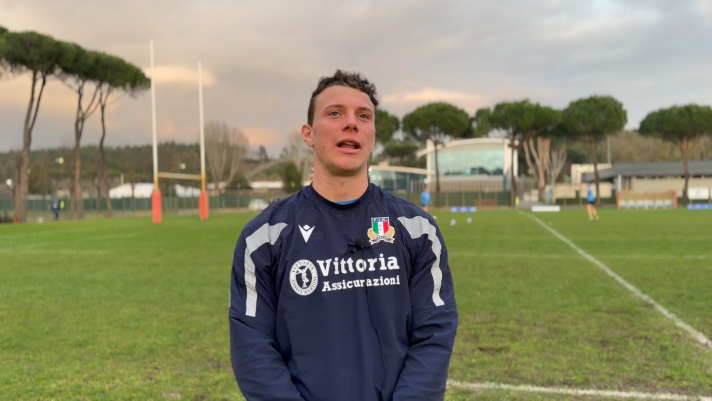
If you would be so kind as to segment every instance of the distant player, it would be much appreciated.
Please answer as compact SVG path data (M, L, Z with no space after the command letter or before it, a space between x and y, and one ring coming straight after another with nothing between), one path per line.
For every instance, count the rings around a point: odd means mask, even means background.
M55 220L59 220L60 208L60 206L59 201L54 201L52 204L51 209L53 212L55 216Z
M322 78L311 96L306 124L301 129L302 140L313 149L313 182L292 196L272 204L245 226L238 240L232 264L229 320L232 367L242 394L249 401L297 401L314 400L349 401L443 400L446 388L447 374L457 328L458 317L445 243L434 219L415 205L389 194L368 181L368 162L375 143L376 92L374 85L359 75L338 71L335 75Z
M421 194L421 203L424 211L428 213L428 207L430 203L430 195L427 187L426 186L424 190Z
M594 220L598 220L598 216L595 207L596 198L594 194L593 190L590 184L586 185L587 191L587 210L590 221Z

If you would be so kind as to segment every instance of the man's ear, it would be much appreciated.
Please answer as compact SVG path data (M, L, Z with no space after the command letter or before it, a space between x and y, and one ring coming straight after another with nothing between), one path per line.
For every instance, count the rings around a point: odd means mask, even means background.
M314 147L313 131L311 126L307 124L304 124L301 128L301 135L303 140L306 145L312 148Z

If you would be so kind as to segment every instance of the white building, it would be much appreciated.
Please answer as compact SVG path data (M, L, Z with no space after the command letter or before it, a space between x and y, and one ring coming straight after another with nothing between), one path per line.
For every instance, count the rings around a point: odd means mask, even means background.
M502 138L471 138L473 139L454 140L438 147L438 162L441 188L441 192L484 191L499 192L509 190L511 178L512 154L508 139ZM427 170L429 186L433 187L436 173L435 164L435 148L429 140L427 147L417 153L418 157L427 157ZM518 172L517 151L514 151L514 171L516 176Z
M132 196L135 198L151 198L153 191L154 185L151 183L139 183L135 184L133 190L130 183L126 183L109 190L109 197L113 199L126 198L131 198Z

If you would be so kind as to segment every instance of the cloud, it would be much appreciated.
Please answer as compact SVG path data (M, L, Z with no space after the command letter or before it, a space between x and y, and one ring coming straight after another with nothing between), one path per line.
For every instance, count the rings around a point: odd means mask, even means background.
M172 65L161 65L159 66L154 66L155 76L154 80L156 85L163 84L183 84L198 86L198 68L193 69ZM202 68L202 81L204 87L210 87L216 84L217 80L213 73ZM148 67L143 69L143 71L149 79L151 75L151 69Z
M262 146L270 147L279 144L280 140L284 135L282 135L277 131L271 128L263 126L243 126L239 128L247 138L251 147Z
M383 103L397 105L406 104L419 105L432 102L443 101L467 105L469 109L477 105L481 105L485 103L483 96L475 94L451 91L432 88L425 88L419 91L391 94L383 97Z
M45 86L40 103L40 115L46 113L60 115L71 114L76 111L77 94L54 79L50 79ZM29 74L22 74L6 80L0 81L0 103L5 108L12 110L17 113L21 113L22 119L24 118L31 93L31 79ZM36 94L39 94L39 84L36 89Z
M706 14L709 20L712 21L712 0L700 0L703 10Z
M376 84L385 108L400 116L429 101L448 101L470 112L496 102L525 99L564 108L570 101L595 94L613 95L625 104L630 128L636 126L648 111L676 103L712 104L709 69L712 59L712 0L617 0L577 1L553 0L447 1L447 5L427 0L343 0L332 7L324 7L322 0L283 2L277 7L258 0L231 1L205 0L90 2L83 0L0 0L1 24L12 30L35 30L88 48L115 54L138 66L150 65L149 40L154 39L156 55L157 113L159 128L170 120L175 132L159 140L196 141L198 137L197 62L203 60L205 88L205 118L244 128L254 146L262 144L278 155L284 135L304 122L310 95L320 77L341 69L359 71ZM45 93L32 146L45 147L72 141L74 94L54 81L52 90ZM139 144L151 142L151 110L150 91L133 98L125 97L108 116L114 124L107 140L110 144ZM21 82L0 81L0 151L19 146L29 88L27 80ZM83 144L97 142L97 119L88 123Z

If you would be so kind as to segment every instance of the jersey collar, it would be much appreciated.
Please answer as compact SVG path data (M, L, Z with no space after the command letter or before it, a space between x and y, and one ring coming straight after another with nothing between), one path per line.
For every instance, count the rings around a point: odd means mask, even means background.
M367 201L372 194L374 185L370 182L366 190L355 202L344 205L339 204L329 201L318 193L311 184L304 188L307 196L321 207L336 211L348 211L357 209Z

